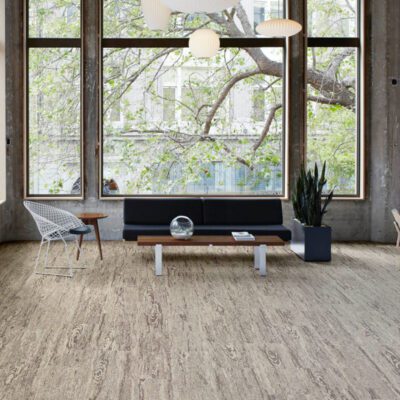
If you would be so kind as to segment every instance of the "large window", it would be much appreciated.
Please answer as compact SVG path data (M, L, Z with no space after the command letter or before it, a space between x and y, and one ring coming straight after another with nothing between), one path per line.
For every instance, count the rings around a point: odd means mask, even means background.
M327 162L327 191L334 188L336 196L362 196L363 189L361 168L362 160L362 135L360 123L360 50L360 13L358 0L308 0L308 24L307 79L307 159L309 164Z
M148 30L141 16L139 3L126 0L103 0L103 82L102 167L101 192L103 196L156 195L248 195L285 196L285 129L284 117L285 65L285 43L283 39L258 38L254 31L254 24L262 15L284 15L283 1L266 0L241 2L236 10L210 15L186 15L174 13L168 32L157 32ZM192 56L188 48L188 35L197 27L211 27L221 34L221 49L216 57L208 59L198 59ZM115 109L119 110L119 118L115 118Z
M26 102L25 191L27 197L83 198L83 135L98 135L99 151L87 149L87 153L99 158L99 197L104 198L132 196L188 196L192 195L289 197L287 155L290 149L288 126L293 135L303 136L303 126L294 126L287 120L286 71L302 72L303 64L287 69L286 41L282 38L265 38L256 34L255 28L262 20L285 17L287 0L241 0L235 8L212 14L185 14L174 11L167 31L149 30L143 18L139 0L99 0L100 7L87 7L88 16L81 16L81 0L26 0ZM363 41L362 0L298 0L307 10L303 25L306 36L305 52L298 53L307 66L304 80L306 103L304 114L306 119L305 160L308 165L327 163L327 190L334 188L338 198L364 198L363 75ZM221 36L221 50L209 60L193 57L188 47L190 33L199 28L211 28ZM87 99L93 110L82 110L81 41L85 47L84 58L101 62L87 62L85 68L93 81L84 81ZM81 115L99 115L99 131L82 132ZM81 40L81 21L95 21L98 16L101 23L90 28L91 36ZM100 102L92 102L93 89L99 88ZM92 78L99 69L99 80ZM101 37L101 46L95 41Z
M26 159L26 196L31 197L45 197L49 196L82 197L82 174L81 155L82 149L81 126L81 98L80 35L81 29L80 0L28 0L27 5L27 32L26 49L27 83L27 101L26 136L27 140Z

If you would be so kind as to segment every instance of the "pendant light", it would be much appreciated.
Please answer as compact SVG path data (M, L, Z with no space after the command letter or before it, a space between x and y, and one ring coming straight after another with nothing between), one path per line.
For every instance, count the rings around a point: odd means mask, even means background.
M181 12L188 13L194 13L201 12L208 13L219 12L232 7L236 6L239 2L239 0L162 0L163 3L171 9Z
M208 58L212 57L216 55L220 47L220 41L219 37L213 30L209 29L198 29L190 35L189 42L189 48L192 53L195 57L202 58Z
M258 33L266 37L289 37L294 35L298 33L302 30L302 25L295 21L288 19L273 19L264 21L257 25L256 29L257 33Z
M161 0L141 0L141 6L145 22L150 30L167 30L171 14L171 9L166 6Z

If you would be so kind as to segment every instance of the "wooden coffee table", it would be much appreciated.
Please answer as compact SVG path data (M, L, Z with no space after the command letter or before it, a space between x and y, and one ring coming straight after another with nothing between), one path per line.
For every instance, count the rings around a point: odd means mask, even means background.
M163 266L162 261L162 250L163 246L241 246L254 247L254 268L259 270L260 276L266 276L267 271L266 260L266 254L267 246L284 246L286 242L277 236L257 236L254 241L237 241L231 236L194 236L188 240L181 240L175 239L171 236L138 236L137 242L139 246L154 246L155 250L155 274L158 276L162 275L162 270Z
M100 233L98 224L98 220L101 219L107 218L108 216L107 214L99 213L79 213L81 214L76 214L77 217L82 220L82 222L86 225L92 225L94 228L97 243L101 260L103 260L103 256L102 251ZM79 247L81 247L83 239L83 235L80 235L79 242ZM76 259L79 260L80 252L78 248L77 252Z

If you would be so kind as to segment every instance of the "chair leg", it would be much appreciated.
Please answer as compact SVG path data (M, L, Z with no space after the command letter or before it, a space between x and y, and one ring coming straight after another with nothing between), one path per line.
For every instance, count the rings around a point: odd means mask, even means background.
M63 269L63 267L49 267L48 264L48 257L50 245L51 241L49 239L47 242L47 247L45 255L44 266L44 270L40 271L37 269L40 252L42 246L45 242L46 241L42 240L39 251L35 273L41 275L59 276L72 278L73 276L73 272L71 268L71 263L70 259L67 254L68 261L69 267L65 267L69 269L69 274L56 273L47 271L45 270L52 269ZM64 240L64 244L66 247L66 243ZM67 250L65 246L65 250L67 253Z
M40 244L38 253L36 259L35 266L34 271L35 269L35 273L38 273L38 268L41 252L42 247L44 243L44 240L42 239Z
M397 238L396 247L400 247L400 228L396 222L397 221L392 222L394 223L395 228L397 232Z
M72 261L74 254L75 246L79 252L80 250L81 255L85 253L82 250L79 246L79 244L78 240L74 240L74 247L72 248L71 255L68 251L69 246L68 245L66 241L63 238L61 239L64 245L64 251L68 261L67 266L47 266L44 268L51 269L67 269L71 271L79 269L85 269L88 267L84 266L73 266Z
M74 253L75 247L78 249L79 253L82 253L82 249L79 244L79 240L74 240L75 246L72 247L72 252L70 255L68 249L69 247L65 239L62 236L61 239L64 245L64 252L67 259L67 266L49 266L48 261L50 245L51 241L42 239L36 260L35 267L35 273L41 275L47 275L67 277L73 278L73 270L78 269L84 269L88 268L84 265L74 267L72 263L72 258L74 257ZM38 271L42 246L47 243L47 247L44 260L43 271ZM47 271L52 269L61 270L65 269L69 270L67 274L51 272Z
M65 254L67 258L68 262L68 268L70 276L73 277L72 262L70 257L69 256L68 252L68 248L67 244L65 240L63 240L64 244Z
M79 261L79 259L81 251L82 244L83 240L83 236L85 235L81 234L79 238L78 240L77 238L78 246L76 257L76 260Z
M81 235L79 239L78 236L74 241L77 251L77 256L78 254L77 261L78 263L84 256L84 252L82 249L82 241L83 235ZM74 268L72 269L86 269L87 267L83 265L83 266L72 267Z
M48 264L48 257L51 241L48 241L47 243L47 247L45 257L45 261L44 268L47 268Z

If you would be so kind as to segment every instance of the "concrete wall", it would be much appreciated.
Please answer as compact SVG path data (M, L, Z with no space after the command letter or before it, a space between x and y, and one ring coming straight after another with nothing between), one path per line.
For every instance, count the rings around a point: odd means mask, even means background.
M394 231L389 210L394 207L400 208L400 158L399 151L400 129L399 125L400 95L400 86L392 86L389 77L400 76L400 34L399 30L400 6L398 0L370 0L367 12L368 39L366 48L368 61L367 70L367 160L367 201L334 201L325 221L333 227L334 238L338 240L370 240L387 242L394 240ZM23 107L22 28L22 14L23 0L6 0L7 22L7 134L11 141L7 157L7 196L9 206L0 223L7 240L30 239L38 237L31 219L22 207L23 193L23 130L22 111ZM95 83L98 78L98 61L96 29L98 1L84 2L89 22L86 26L86 41L92 44L84 54L84 84L87 90L85 100L86 112L84 116L85 152L86 201L49 202L74 212L95 211L108 213L111 217L101 222L103 237L107 239L120 239L122 224L122 201L98 201L97 196L98 178L96 148L97 144L98 94ZM292 186L302 160L304 125L302 102L304 65L303 50L304 39L300 34L290 42L291 61L290 90L290 134L289 173ZM302 20L304 10L300 2L290 1L291 18ZM285 223L290 226L292 211L290 203L284 202Z
M5 149L6 143L6 120L5 97L5 31L5 0L0 0L0 242L3 240L4 234L3 224L2 223L4 219L6 194L6 153Z
M400 149L399 145L400 137L400 48L399 44L400 38L400 3L395 0L388 0L384 1L374 1L372 6L371 31L371 66L370 111L369 119L370 127L370 138L368 158L368 163L370 179L369 195L370 213L370 239L376 241L392 241L394 237L392 218L390 211L393 207L400 209ZM397 78L398 82L397 86L392 86L392 77Z

